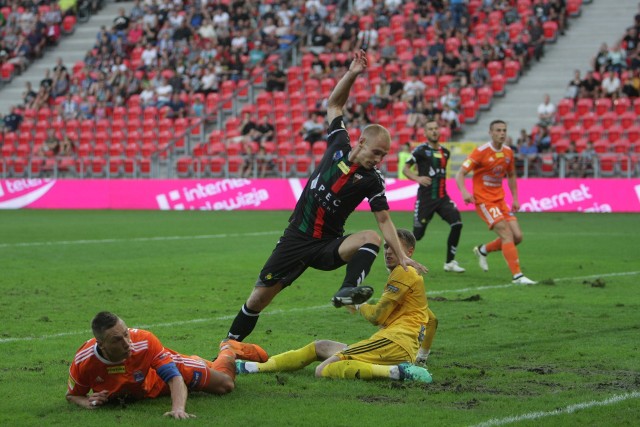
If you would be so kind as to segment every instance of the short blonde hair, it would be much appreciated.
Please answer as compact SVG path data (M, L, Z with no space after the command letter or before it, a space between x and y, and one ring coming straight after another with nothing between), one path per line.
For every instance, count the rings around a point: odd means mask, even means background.
M370 124L364 128L362 133L362 137L367 138L379 138L385 140L390 143L391 141L391 137L389 131L384 127L378 124Z

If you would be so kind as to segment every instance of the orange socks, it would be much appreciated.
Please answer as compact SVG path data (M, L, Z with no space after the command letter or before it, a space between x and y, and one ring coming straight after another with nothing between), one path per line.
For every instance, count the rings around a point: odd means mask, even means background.
M236 357L235 353L232 349L228 348L220 351L216 360L209 365L214 370L225 374L235 380L236 374L236 368L235 363Z
M502 250L503 256L507 263L509 268L511 270L513 277L521 273L518 252L514 242L509 242L502 245Z
M502 248L502 241L500 238L496 238L495 240L490 242L485 245L485 249L487 253L493 252L496 251L500 251Z

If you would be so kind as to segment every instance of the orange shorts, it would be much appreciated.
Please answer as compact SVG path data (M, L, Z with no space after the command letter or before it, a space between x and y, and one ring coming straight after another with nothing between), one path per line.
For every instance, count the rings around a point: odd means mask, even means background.
M514 216L504 200L496 203L482 203L476 205L476 212L488 226L490 230L493 228L495 224L501 221L513 221L517 218Z

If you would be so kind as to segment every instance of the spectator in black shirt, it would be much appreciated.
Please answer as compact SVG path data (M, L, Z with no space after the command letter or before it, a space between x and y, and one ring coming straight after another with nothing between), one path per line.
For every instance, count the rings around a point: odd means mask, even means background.
M398 101L402 98L404 89L404 83L400 80L397 72L393 72L391 77L389 93L392 102Z
M266 91L270 92L277 91L284 91L286 86L286 76L284 72L275 64L271 64L267 73L266 80Z
M112 27L114 31L119 37L123 37L126 35L126 31L129 29L130 19L126 15L125 8L120 8L118 16L114 18Z
M5 115L3 119L5 129L10 132L15 132L21 124L23 117L20 113L18 109L14 106L9 114Z
M580 96L590 98L598 98L600 90L601 84L599 80L594 77L593 71L588 71L587 74L580 84L581 92Z

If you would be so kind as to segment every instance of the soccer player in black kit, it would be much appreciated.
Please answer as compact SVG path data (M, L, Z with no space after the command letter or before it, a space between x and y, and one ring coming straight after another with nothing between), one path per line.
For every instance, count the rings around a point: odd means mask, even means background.
M371 297L373 290L370 286L359 286L369 272L379 250L381 239L376 231L370 230L344 235L344 226L348 217L366 197L382 232L384 239L400 257L401 267L414 266L419 272L426 273L426 268L406 255L398 238L395 226L390 217L385 191L385 179L376 167L390 150L391 141L389 132L383 127L375 124L367 126L353 149L343 121L343 111L348 99L350 90L358 75L364 72L368 66L365 51L357 51L348 70L335 87L328 100L326 117L329 124L327 150L306 185L289 220L289 224L263 268L252 292L234 320L228 333L229 338L241 341L253 331L260 313L282 289L292 284L308 267L328 271L346 265L346 273L341 287L332 299L333 306L339 307L346 305L363 303Z
M440 133L437 121L433 118L428 118L424 130L427 142L420 145L413 150L412 155L406 162L403 171L406 177L420 184L418 188L414 214L413 233L418 241L424 236L428 224L436 213L451 226L448 238L446 260L444 267L445 272L463 273L465 269L458 265L455 256L461 233L462 225L461 216L455 204L446 193L446 169L450 154L449 150L439 144ZM412 169L413 165L417 165L417 171Z

